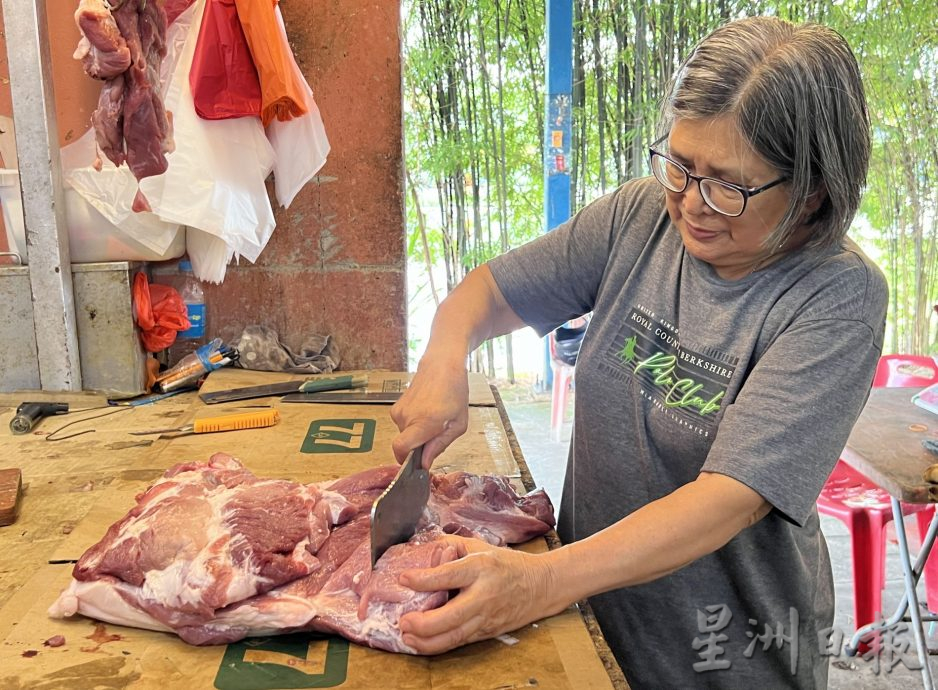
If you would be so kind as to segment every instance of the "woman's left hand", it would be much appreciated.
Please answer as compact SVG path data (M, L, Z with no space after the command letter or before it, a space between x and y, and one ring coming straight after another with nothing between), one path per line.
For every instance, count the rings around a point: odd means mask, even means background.
M400 625L404 642L421 654L438 654L472 642L492 638L558 612L566 606L557 596L553 586L554 574L547 558L510 549L491 546L477 539L446 537L457 549L459 559L434 568L406 570L400 574L399 584L418 591L460 590L458 594L442 607L430 611L409 613L402 617Z

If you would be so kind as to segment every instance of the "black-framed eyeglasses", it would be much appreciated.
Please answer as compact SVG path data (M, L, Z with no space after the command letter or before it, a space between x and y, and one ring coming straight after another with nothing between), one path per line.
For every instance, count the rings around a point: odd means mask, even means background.
M738 217L745 211L749 198L769 189L787 180L784 176L762 186L750 188L730 183L711 177L694 175L682 165L654 148L668 137L666 135L657 140L649 147L650 163L653 174L660 184L669 190L678 193L684 193L691 179L696 181L703 199L708 206L719 213L731 217Z

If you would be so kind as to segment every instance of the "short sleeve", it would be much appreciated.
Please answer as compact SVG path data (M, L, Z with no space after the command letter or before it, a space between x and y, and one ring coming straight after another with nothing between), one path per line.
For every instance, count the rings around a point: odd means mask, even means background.
M663 199L653 178L642 178L625 183L617 190L590 203L568 221L531 242L491 260L488 265L505 299L519 317L542 336L568 320L584 315L592 310L616 244L623 241L623 234L631 235L627 241L640 247L655 221L664 211ZM620 270L629 270L621 264L623 254L620 250L617 257Z
M862 320L820 319L794 325L777 339L756 364L736 398L726 409L716 437L702 469L733 477L759 493L785 517L800 526L804 525L827 478L833 469L868 396L874 370L881 352L881 343L875 329Z

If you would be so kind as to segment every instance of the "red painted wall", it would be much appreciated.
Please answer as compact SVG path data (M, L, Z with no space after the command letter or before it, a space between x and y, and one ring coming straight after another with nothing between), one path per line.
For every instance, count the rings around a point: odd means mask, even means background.
M330 334L336 341L344 369L379 368L405 370L407 365L405 246L402 179L402 145L399 4L397 0L282 0L280 6L297 62L313 89L332 149L327 163L286 210L275 206L277 228L257 264L230 265L223 285L205 285L209 332L233 342L245 326L256 323L276 329L286 345L297 349L309 334ZM71 55L79 36L72 18L78 0L47 0L60 143L66 143L86 131L101 85L86 76ZM5 43L0 54L0 113L12 114ZM274 203L272 178L267 186Z

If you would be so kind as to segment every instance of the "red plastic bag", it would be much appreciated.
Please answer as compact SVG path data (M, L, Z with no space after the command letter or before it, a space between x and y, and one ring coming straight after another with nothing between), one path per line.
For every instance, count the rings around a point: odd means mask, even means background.
M262 105L262 93L257 71L240 21L234 0L207 0L199 33L189 77L196 112L204 119L213 120L251 116L260 117Z
M174 342L178 331L187 330L190 326L185 305L179 292L168 286L157 284L149 285L146 275L139 271L135 276L133 287L133 301L137 324L141 330L141 340L147 352L157 352L166 348Z
M172 24L176 19L180 15L190 6L192 5L195 0L165 0L164 5L164 11L166 14L167 25Z

